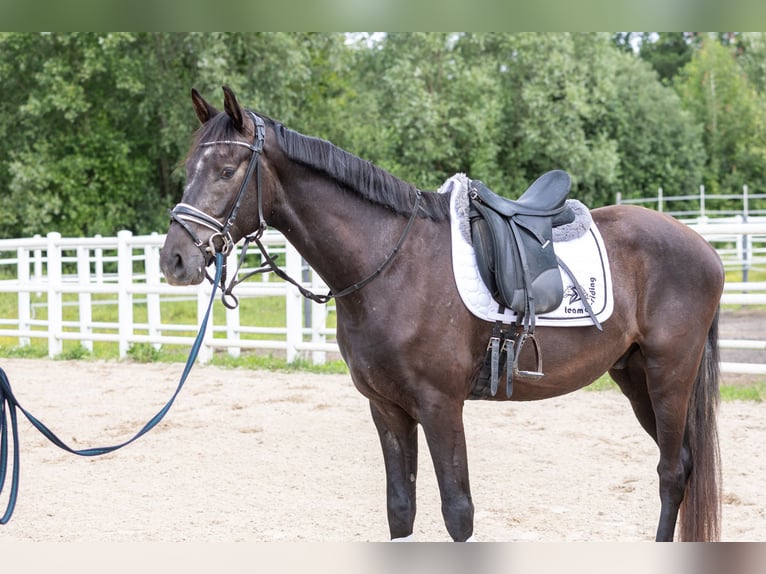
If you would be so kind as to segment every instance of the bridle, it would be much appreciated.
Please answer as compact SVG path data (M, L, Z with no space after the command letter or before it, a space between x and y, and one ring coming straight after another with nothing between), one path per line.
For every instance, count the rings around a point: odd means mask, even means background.
M247 169L233 204L223 223L199 209L189 204L181 202L170 211L171 223L176 222L189 234L196 247L201 251L206 262L211 255L215 258L217 264L222 266L219 276L222 303L229 309L236 308L239 302L232 292L237 285L257 274L269 272L274 272L277 276L295 286L304 297L321 304L326 303L333 299L345 296L360 290L381 274L386 267L391 263L403 244L417 216L423 193L417 188L414 206L407 224L395 247L373 273L364 279L336 293L318 294L312 292L293 279L276 264L276 256L270 256L261 240L267 226L263 213L260 164L259 160L264 148L265 134L265 125L263 119L251 111L246 110L254 125L253 143L237 140L218 140L201 143L198 147L206 147L218 145L237 145L251 149L251 154ZM228 286L226 284L226 257L233 249L235 244L230 232L239 210L245 193L255 172L256 176L256 194L259 222L257 229L252 233L245 236L236 271ZM264 259L258 268L238 279L239 271L243 264L250 243L255 243ZM214 232L206 242L201 240L189 224L194 223L210 229ZM215 285L215 280L205 271L207 279ZM225 257L217 257L220 253Z
M236 145L248 148L252 151L245 175L242 181L234 202L228 214L223 223L188 203L179 203L170 212L171 220L180 224L191 237L196 247L200 249L207 260L208 256L220 252L226 255L231 251L234 245L230 232L235 220L245 193L254 172L257 172L257 187L259 222L259 226L256 232L259 236L263 234L267 225L263 216L260 188L260 164L259 159L263 149L265 138L265 125L263 119L248 111L253 121L254 133L253 143L237 140L219 140L201 143L198 147L209 147L217 145ZM196 223L214 231L206 243L201 241L188 222ZM220 248L215 245L218 239L222 240Z

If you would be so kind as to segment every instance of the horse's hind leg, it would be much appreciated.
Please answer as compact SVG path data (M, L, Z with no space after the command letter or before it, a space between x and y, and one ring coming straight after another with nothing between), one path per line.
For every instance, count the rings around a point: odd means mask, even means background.
M637 346L631 349L616 366L609 370L609 374L623 393L629 400L632 408L639 422L646 432L657 442L657 429L655 415L647 387L643 359L640 351Z
M687 375L694 366L678 359L665 361L657 357L647 360L642 350L636 349L622 361L620 368L612 368L609 373L629 400L639 422L658 445L660 453L658 468L660 487L661 512L656 537L656 541L672 541L680 507L691 468L691 455L684 438L687 407L693 374Z
M379 435L384 457L387 487L387 506L389 530L392 539L404 538L412 534L416 510L416 485L418 445L417 422L397 406L387 403L380 403L370 401L372 417Z

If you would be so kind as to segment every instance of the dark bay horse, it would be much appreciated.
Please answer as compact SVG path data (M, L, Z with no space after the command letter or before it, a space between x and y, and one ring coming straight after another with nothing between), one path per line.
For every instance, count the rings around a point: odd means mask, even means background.
M217 251L269 224L283 233L337 296L337 340L356 387L368 400L382 447L387 481L387 510L391 538L410 536L416 511L417 425L422 425L437 476L446 528L456 542L472 537L474 508L470 491L462 410L482 366L492 325L473 316L463 305L454 281L450 251L449 196L422 191L326 141L302 135L273 120L242 108L231 90L224 87L224 111L219 112L192 89L193 105L202 125L186 161L187 184L162 250L161 266L170 284L199 284ZM717 540L720 528L720 472L716 416L718 399L718 306L725 276L717 253L696 233L668 216L634 206L610 206L591 211L604 239L613 276L614 310L601 332L594 327L538 328L536 333L545 357L545 377L535 382L516 380L512 400L525 401L554 397L580 389L608 371L628 399L640 423L659 446L659 490L661 505L656 540L673 540L680 512L679 537L684 540Z

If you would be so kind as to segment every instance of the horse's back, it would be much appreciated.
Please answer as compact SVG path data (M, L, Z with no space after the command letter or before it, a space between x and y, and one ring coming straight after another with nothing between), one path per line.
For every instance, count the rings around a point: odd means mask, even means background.
M638 206L622 205L598 208L591 211L594 221L603 235L612 267L618 269L641 265L644 271L659 273L666 282L673 278L701 281L698 287L706 291L723 289L723 267L719 256L708 242L688 226L665 214Z
M688 328L690 321L699 325L706 334L718 307L724 283L724 270L719 256L710 244L691 228L668 215L637 206L611 206L592 210L593 218L602 234L608 254L613 278L615 305L615 313L633 316L642 330L663 328L670 332L672 327Z

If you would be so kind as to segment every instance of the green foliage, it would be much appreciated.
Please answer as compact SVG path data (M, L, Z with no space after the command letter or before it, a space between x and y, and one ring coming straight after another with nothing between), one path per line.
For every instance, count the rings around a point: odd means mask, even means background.
M300 371L324 374L348 374L348 369L344 361L329 361L322 365L316 365L305 359L299 359L289 364L284 358L276 357L270 354L266 355L255 353L247 353L235 358L222 352L213 357L210 364L230 368L243 368L292 372Z
M676 79L676 87L686 107L703 129L702 138L707 157L703 181L707 190L713 193L739 188L746 183L753 189L762 191L766 183L766 111L764 107L764 94L758 92L750 82L736 58L734 48L722 45L715 37L705 36L700 48Z
M744 401L763 402L766 398L766 383L762 381L758 381L743 385L725 385L721 387L720 393L722 401L736 401L734 400Z
M166 230L166 210L180 199L183 187L183 160L197 122L187 95L194 86L215 103L223 83L232 86L244 104L305 133L323 137L425 189L433 189L454 173L463 171L507 195L516 196L544 171L562 167L573 175L574 196L594 206L612 203L618 190L628 197L653 193L662 185L668 195L687 192L703 182L711 192L747 184L757 193L766 185L766 107L764 101L766 42L762 33L711 35L692 33L395 33L384 35L325 33L1 33L0 44L0 237L24 236L56 230L65 235L113 234L123 228L139 233Z
M18 346L4 345L0 344L0 357L19 358L42 358L47 356L47 348L40 346L27 345L23 346Z
M141 363L149 363L158 361L160 357L160 351L150 344L146 343L136 343L129 346L127 353L128 357L133 361Z
M766 382L762 381L755 381L745 384L721 384L720 391L721 400L729 402L737 400L759 402L766 400ZM597 392L610 391L620 392L618 387L608 374L604 374L592 384L585 388L585 390Z
M640 58L649 63L657 73L662 82L667 84L671 83L679 72L692 58L695 47L695 35L687 32L661 32L653 34L645 33L640 34Z
M63 360L80 360L85 359L91 356L91 352L87 348L80 344L71 347L64 350L63 352L56 356L56 359Z
M616 384L607 373L605 373L595 381L585 388L585 390L590 391L604 391L610 390L620 391Z

